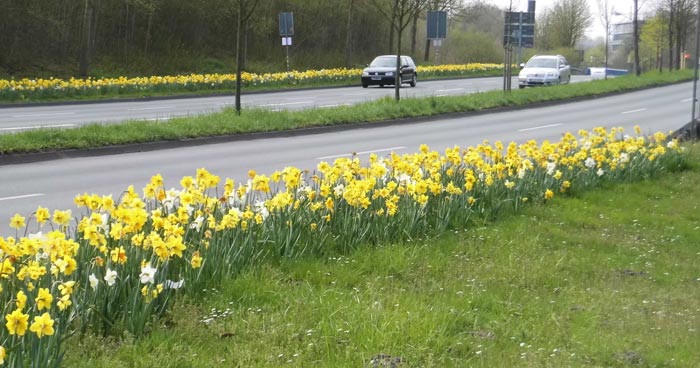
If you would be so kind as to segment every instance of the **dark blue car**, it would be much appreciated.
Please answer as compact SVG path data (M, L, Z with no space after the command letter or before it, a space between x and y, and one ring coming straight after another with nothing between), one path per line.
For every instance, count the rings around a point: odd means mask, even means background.
M395 85L396 80L395 78L397 55L384 55L376 57L362 73L362 85L365 89L370 85L378 85L382 87L385 85ZM415 87L417 82L417 75L416 66L411 57L407 56L401 56L400 75L400 83L408 83L411 87Z

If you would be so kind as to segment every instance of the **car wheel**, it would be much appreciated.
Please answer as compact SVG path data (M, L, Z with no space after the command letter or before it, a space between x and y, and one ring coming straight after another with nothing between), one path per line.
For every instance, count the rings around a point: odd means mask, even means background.
M382 88L385 86L382 84L380 84L379 87Z
M363 83L362 86L364 88L368 88L368 84Z
M415 73L414 72L412 79L409 83L409 84L411 87L415 87L417 83L417 78Z
M523 89L526 87L522 85L521 86L520 84L519 89Z

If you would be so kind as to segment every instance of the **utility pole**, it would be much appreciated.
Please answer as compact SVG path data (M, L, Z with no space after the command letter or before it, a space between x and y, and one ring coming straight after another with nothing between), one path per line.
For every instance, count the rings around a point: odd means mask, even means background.
M693 92L693 96L691 114L691 138L694 140L698 138L697 126L696 107L698 103L697 96L698 74L699 70L700 56L700 0L698 0L698 5L696 19L696 38L694 66Z

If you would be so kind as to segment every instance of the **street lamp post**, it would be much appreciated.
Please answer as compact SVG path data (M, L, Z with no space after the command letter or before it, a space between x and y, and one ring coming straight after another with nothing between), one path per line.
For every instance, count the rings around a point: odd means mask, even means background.
M696 110L696 106L698 102L697 97L698 71L699 66L700 48L700 0L698 0L698 4L696 24L696 42L694 66L693 92L693 96L691 114L691 136L693 139L697 139L697 125Z

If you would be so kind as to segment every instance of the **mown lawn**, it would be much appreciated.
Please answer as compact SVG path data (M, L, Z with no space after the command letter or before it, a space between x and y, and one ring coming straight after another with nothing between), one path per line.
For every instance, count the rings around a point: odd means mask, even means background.
M269 263L247 269L237 278L225 282L220 290L208 290L200 300L179 299L168 317L155 323L151 332L139 339L70 338L65 367L280 367L389 367L391 362L400 367L700 367L700 200L696 184L700 182L700 149L692 145L692 169L639 183L611 185L570 197L559 196L546 205L530 205L516 215L431 238L418 239L402 244L383 244L325 258Z

